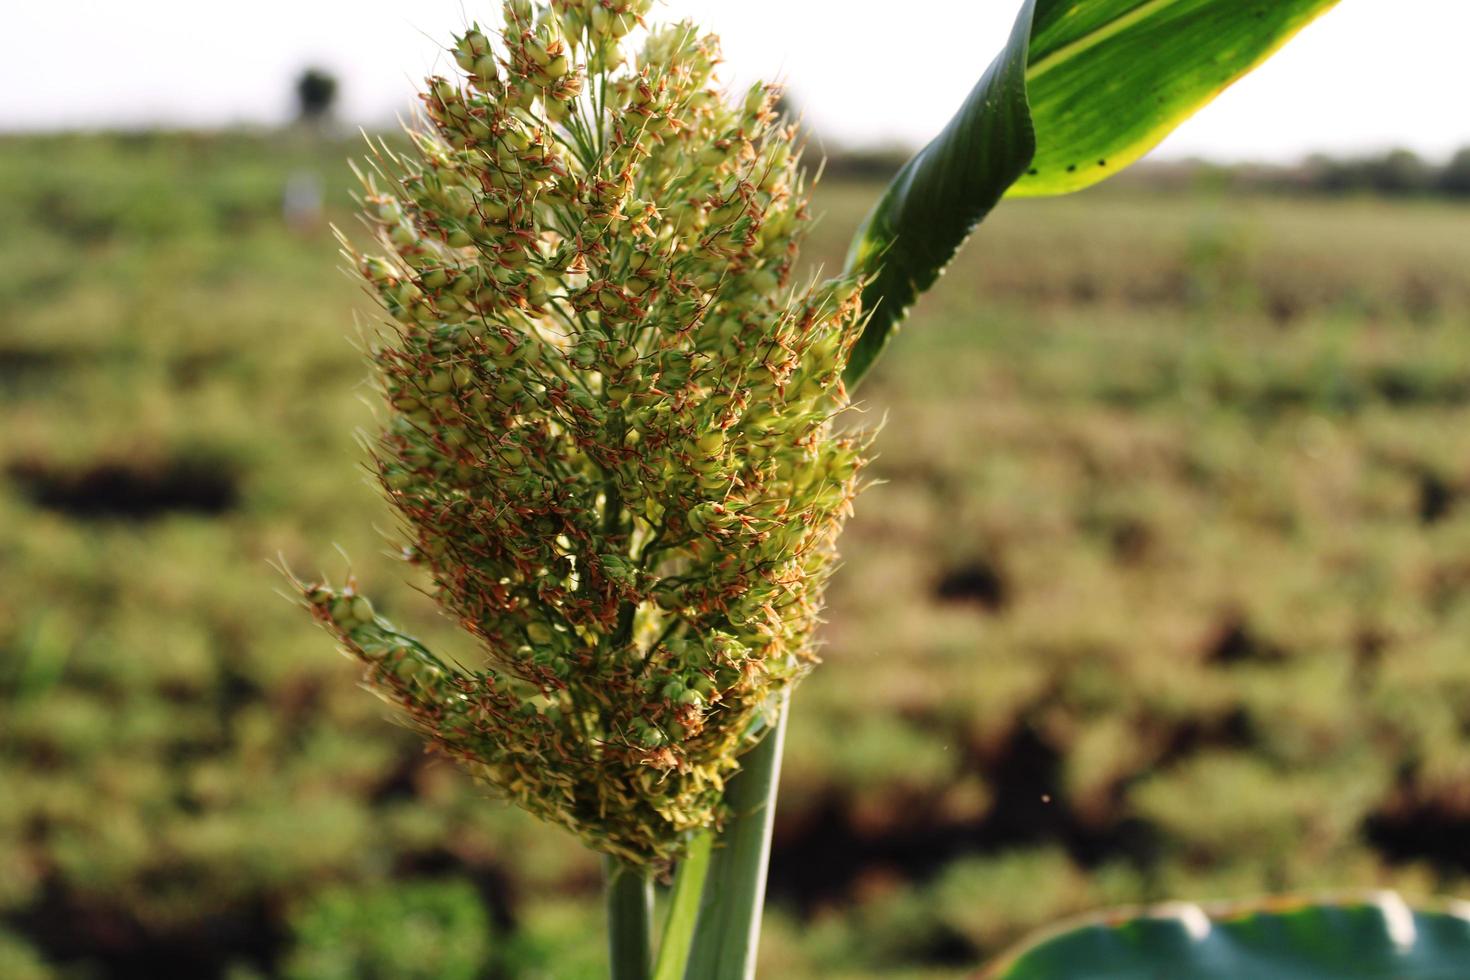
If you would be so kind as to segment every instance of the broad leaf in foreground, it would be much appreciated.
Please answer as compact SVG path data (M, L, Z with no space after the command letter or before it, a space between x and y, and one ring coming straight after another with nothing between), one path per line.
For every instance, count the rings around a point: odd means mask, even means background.
M1261 62L1336 0L1025 0L1008 42L943 131L903 167L860 229L848 254L848 270L870 278L863 300L872 317L849 362L846 375L849 385L863 377L918 295L930 287L970 233L1002 197L1062 194L1094 184L1138 159L1188 117Z
M1359 899L1321 905L1274 899L1264 904L1210 909L1182 903L1134 914L1105 914L1046 935L1005 958L983 975L991 980L1153 980L1166 977L1178 980L1367 980L1456 980L1470 975L1470 915L1457 905L1431 910L1413 910L1394 893L1381 893Z

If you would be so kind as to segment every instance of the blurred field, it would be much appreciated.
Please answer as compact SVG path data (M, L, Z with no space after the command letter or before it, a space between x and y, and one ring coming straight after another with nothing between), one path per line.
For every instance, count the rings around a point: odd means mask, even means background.
M1470 207L1430 202L1318 201L1150 192L1133 185L1068 199L1006 204L918 310L862 393L872 422L885 418L875 487L860 502L832 594L825 665L799 693L783 784L763 975L774 977L958 976L1033 925L1113 902L1387 885L1415 894L1468 890L1470 832ZM270 559L342 576L336 543L392 613L444 649L467 649L386 553L387 510L363 479L354 430L372 424L350 310L370 309L338 264L326 227L291 230L280 216L290 174L320 175L332 218L348 224L346 146L291 135L0 139L0 800L0 977L593 978L602 969L596 864L569 839L487 799L448 765L425 756L279 589ZM813 258L833 265L877 187L844 183L823 189Z

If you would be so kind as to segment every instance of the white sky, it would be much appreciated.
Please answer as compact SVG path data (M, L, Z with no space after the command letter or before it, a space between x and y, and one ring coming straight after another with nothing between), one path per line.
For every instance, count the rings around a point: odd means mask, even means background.
M0 0L0 130L105 126L194 125L281 121L291 113L291 79L308 63L320 64L340 76L345 118L369 124L387 120L408 104L418 78L443 60L439 46L471 17L498 21L499 0L262 0L227 4L214 0ZM1161 150L1161 154L1285 160L1313 150L1352 152L1404 145L1436 158L1470 142L1470 58L1463 47L1470 36L1470 0L1342 0L1339 6L1178 131ZM692 16L723 36L729 81L781 76L818 130L846 143L921 142L941 126L1002 43L1020 0L662 0L662 17Z

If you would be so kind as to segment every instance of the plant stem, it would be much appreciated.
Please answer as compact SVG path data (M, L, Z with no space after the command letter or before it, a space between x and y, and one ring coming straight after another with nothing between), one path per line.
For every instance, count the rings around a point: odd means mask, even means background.
M604 858L605 888L611 980L648 980L651 968L651 936L653 905L652 881L647 871L633 867L611 856Z
M714 833L706 829L695 837L685 858L679 863L669 901L667 916L659 945L652 980L682 980L691 949L712 852Z
M754 976L771 841L771 836L788 707L784 696L772 731L742 759L742 770L728 783L725 796L732 814L715 847L705 885L691 953L684 973L686 980L751 980Z

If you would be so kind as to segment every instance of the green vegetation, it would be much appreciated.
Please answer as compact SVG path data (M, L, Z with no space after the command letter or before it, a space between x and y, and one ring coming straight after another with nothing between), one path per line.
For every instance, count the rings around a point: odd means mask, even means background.
M1463 638L1470 623L1470 208L1429 202L1260 200L1104 187L1080 197L1009 204L994 215L859 390L873 420L889 415L873 472L885 481L861 498L832 587L823 667L798 691L788 737L762 954L770 977L957 976L1036 926L1101 905L1168 898L1231 899L1279 891L1395 886L1411 897L1465 888L1470 671ZM470 650L372 533L392 519L362 470L352 427L372 425L347 308L371 311L323 226L293 231L280 219L284 184L299 170L321 175L332 219L348 224L346 147L250 136L145 135L0 141L0 665L0 975L286 976L318 957L361 977L437 936L469 936L448 950L493 977L597 977L604 971L597 863L572 839L492 801L352 683L358 671L303 624L268 563L279 554L303 573L340 542L386 612L443 652ZM834 269L876 186L829 185L809 257Z
M285 975L294 980L478 980L491 965L490 922L473 886L453 880L445 883L397 882L370 890L343 886L323 890L292 916L295 946L287 961Z

